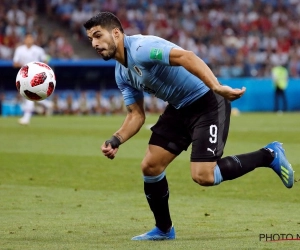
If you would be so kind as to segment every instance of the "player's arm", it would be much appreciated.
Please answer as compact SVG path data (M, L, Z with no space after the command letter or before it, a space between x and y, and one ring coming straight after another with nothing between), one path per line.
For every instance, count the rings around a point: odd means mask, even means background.
M19 62L20 60L20 51L18 47L15 51L13 58L13 67L16 68L21 68L23 65Z
M233 89L228 86L224 86L219 83L216 77L206 63L192 52L185 50L177 48L172 48L169 55L169 59L170 65L175 66L183 66L187 70L196 76L200 79L211 89L215 92L230 100L234 100L240 98L244 93L246 89L244 87L241 89Z
M14 59L13 62L13 67L16 68L21 68L23 65L20 63L19 62L17 59Z
M118 137L119 138L121 143L123 143L129 139L137 133L143 125L145 121L144 100L145 99L141 99L137 101L137 102L127 106L127 114L125 119L121 127L114 135Z
M132 104L127 106L127 114L123 123L119 130L116 131L111 138L104 143L101 148L104 155L109 158L113 159L118 150L118 148L121 144L125 142L137 133L143 125L145 121L145 117L144 104L143 98L141 99L140 99L136 102Z
M21 68L23 66L21 64L17 62L13 62L13 67L16 68Z

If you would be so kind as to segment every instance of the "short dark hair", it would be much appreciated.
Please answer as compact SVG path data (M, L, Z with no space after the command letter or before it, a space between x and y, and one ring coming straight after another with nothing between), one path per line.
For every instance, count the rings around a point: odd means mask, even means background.
M103 29L104 28L108 30L111 30L115 28L118 28L123 34L124 32L122 25L120 21L113 13L107 12L99 12L98 14L94 16L84 23L84 25L83 25L87 31L93 27L98 26L100 25Z

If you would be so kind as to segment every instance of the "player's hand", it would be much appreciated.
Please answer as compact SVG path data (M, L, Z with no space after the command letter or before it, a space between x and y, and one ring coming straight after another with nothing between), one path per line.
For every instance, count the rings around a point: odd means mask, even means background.
M104 155L105 156L110 159L114 159L116 154L118 150L118 148L121 143L119 139L115 136L112 136L111 139L108 140L103 143L101 147L102 152Z
M116 154L118 150L118 148L113 148L112 149L111 144L106 145L106 143L103 143L101 147L101 148L103 155L110 159L114 159Z
M216 90L214 91L218 94L231 101L233 101L242 97L246 90L246 88L244 87L241 89L234 89L229 86L220 85L220 87Z

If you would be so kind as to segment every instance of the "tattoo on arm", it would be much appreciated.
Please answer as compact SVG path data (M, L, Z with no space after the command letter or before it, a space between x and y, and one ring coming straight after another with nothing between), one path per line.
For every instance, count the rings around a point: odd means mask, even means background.
M129 107L131 106L126 106L128 113L131 113L132 111L133 110Z
M124 141L122 136L118 133L114 134L114 136L115 136L119 139L121 143Z

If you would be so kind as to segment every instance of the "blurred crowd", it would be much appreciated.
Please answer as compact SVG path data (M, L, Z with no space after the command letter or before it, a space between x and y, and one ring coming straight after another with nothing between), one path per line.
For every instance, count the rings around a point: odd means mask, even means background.
M44 48L50 58L75 58L74 51L68 37L61 31L46 32L47 26L40 26L37 20L37 4L44 6L39 11L44 12L48 19L60 23L62 28L71 30L74 38L83 43L88 43L82 24L93 15L100 11L109 11L115 13L120 19L124 27L126 34L146 34L160 36L177 44L186 49L193 51L207 63L218 77L263 77L270 76L271 67L278 64L284 65L288 68L290 77L300 77L300 0L179 0L124 0L120 1L114 0L7 0L1 0L0 11L0 59L11 59L15 48L21 42L26 30L35 32L36 44Z
M35 44L45 49L45 51L49 58L75 58L75 53L72 46L62 30L48 30L47 27L40 25L37 14L39 10L38 9L39 0L0 0L0 59L11 60L13 57L14 52L17 47L22 44L26 32L33 33L35 38Z
M35 37L35 44L45 49L49 59L54 58L68 59L77 57L69 38L90 48L82 23L100 11L109 11L115 13L121 21L127 35L141 34L148 35L157 35L177 44L183 48L194 52L209 65L217 77L271 77L272 68L276 65L284 65L288 70L289 77L300 78L300 0L152 0L0 0L0 59L11 60L16 47L22 43L25 34L30 31ZM120 94L106 95L101 92L56 92L46 106L36 104L36 113L67 114L115 114L124 112L123 101ZM8 98L1 93L0 100L1 106L7 105L8 115L21 112L22 101L20 97ZM152 96L146 96L145 101L146 111L150 113L159 113L165 107L165 103L158 100ZM51 29L46 21L55 22L60 29ZM47 23L41 23L38 15L42 14Z
M125 0L121 1L113 0L52 0L47 2L47 15L56 18L69 27L73 32L74 36L80 40L86 40L84 31L81 24L99 11L109 11L115 13L120 19L125 29L125 33L129 35L141 33L160 36L177 44L186 49L193 51L203 59L213 70L218 77L241 77L245 76L256 77L263 77L270 76L271 67L278 64L287 66L291 77L300 77L300 0L294 0L168 0L164 1L158 0Z
M56 90L52 96L40 102L35 102L34 113L38 115L109 115L122 114L126 112L122 96L118 90L94 91L95 90L81 91L76 91L70 90L58 91ZM7 92L5 96L3 92L0 97L0 116L18 116L22 115L24 107L24 98L14 92ZM158 99L151 95L145 94L145 110L147 114L154 114L161 113L167 104L159 99Z

